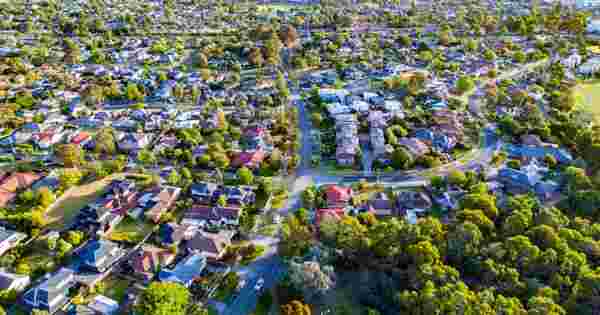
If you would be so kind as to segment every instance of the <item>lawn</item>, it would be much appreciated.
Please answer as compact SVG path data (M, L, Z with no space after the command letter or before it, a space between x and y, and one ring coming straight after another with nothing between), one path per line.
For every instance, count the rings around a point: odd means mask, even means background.
M120 303L124 302L128 288L132 285L131 281L123 279L117 278L111 278L106 280L104 284L105 288L103 295L104 295Z
M113 231L109 234L107 238L111 240L120 242L137 243L141 241L147 234L152 232L154 225L147 222L138 221L128 217L126 217L123 221L118 224Z
M581 84L576 87L575 91L577 100L579 104L583 106L586 110L590 111L595 119L600 119L600 82L595 82L593 83L587 83Z
M258 244L260 245L255 245L256 251L250 255L243 257L240 263L243 265L247 265L254 261L265 253L267 249L267 246Z
M114 177L115 176L110 176L102 180L96 181L86 185L75 187L66 191L47 211L46 215L50 228L55 229L68 226L82 208L89 204L99 197Z

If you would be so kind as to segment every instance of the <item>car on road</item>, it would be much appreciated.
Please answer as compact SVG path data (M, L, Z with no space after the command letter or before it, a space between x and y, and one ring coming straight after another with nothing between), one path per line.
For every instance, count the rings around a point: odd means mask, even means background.
M264 284L264 279L262 278L260 278L257 282L254 288L256 291L260 291L262 288Z

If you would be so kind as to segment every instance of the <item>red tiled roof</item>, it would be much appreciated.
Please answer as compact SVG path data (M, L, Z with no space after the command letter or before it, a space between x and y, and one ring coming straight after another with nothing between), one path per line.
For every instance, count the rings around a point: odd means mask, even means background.
M253 152L241 152L237 154L233 160L232 165L236 167L244 166L251 167L256 167L264 160L265 156L265 152L261 150L258 150Z
M326 193L328 203L345 203L351 200L352 190L350 187L347 188L335 185L332 185L327 188Z

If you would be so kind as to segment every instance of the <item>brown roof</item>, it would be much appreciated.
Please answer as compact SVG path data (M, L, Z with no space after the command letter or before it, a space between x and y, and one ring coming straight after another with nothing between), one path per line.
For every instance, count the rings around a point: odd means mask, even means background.
M31 173L15 173L8 177L4 179L0 185L0 190L13 193L17 192L17 190L24 189L30 187L34 182L38 180L41 176Z
M160 267L164 267L171 263L174 260L175 256L172 252L166 249L161 248L149 245L144 245L140 250L133 258L132 265L135 271L139 273L152 273Z
M198 233L189 241L188 246L189 249L198 251L205 255L207 258L216 259L220 259L225 252L226 248L231 244L231 240L232 234L226 231L222 231L218 233L211 233L202 231Z

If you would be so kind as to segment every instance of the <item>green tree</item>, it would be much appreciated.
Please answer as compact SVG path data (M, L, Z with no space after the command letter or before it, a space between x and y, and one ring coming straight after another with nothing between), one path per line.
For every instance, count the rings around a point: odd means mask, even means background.
M65 144L58 146L57 151L58 155L63 162L64 166L68 168L79 167L81 164L83 155L81 149L78 145L72 144Z
M254 181L254 176L251 170L245 167L242 167L238 169L237 174L238 179L241 185L251 185Z
M475 84L473 81L473 79L468 76L462 76L457 80L456 87L457 91L461 94L462 94L474 88Z
M296 300L294 300L290 302L281 306L281 314L284 315L311 315L311 309L309 305L303 303L303 302Z
M63 169L59 174L59 179L60 185L63 190L65 190L74 186L78 184L81 180L83 176L82 172L80 170L76 169Z
M169 282L153 282L142 292L139 303L136 305L136 309L139 313L147 315L163 315L167 314L176 315L182 315L186 314L186 308L189 302L190 295L187 289L183 286L177 283Z
M458 170L453 170L455 171L450 172L448 176L448 183L454 185L461 187L465 187L467 182L467 178L463 172Z
M70 243L71 245L76 246L80 245L83 240L84 235L83 232L74 230L68 232L66 237L66 241Z

